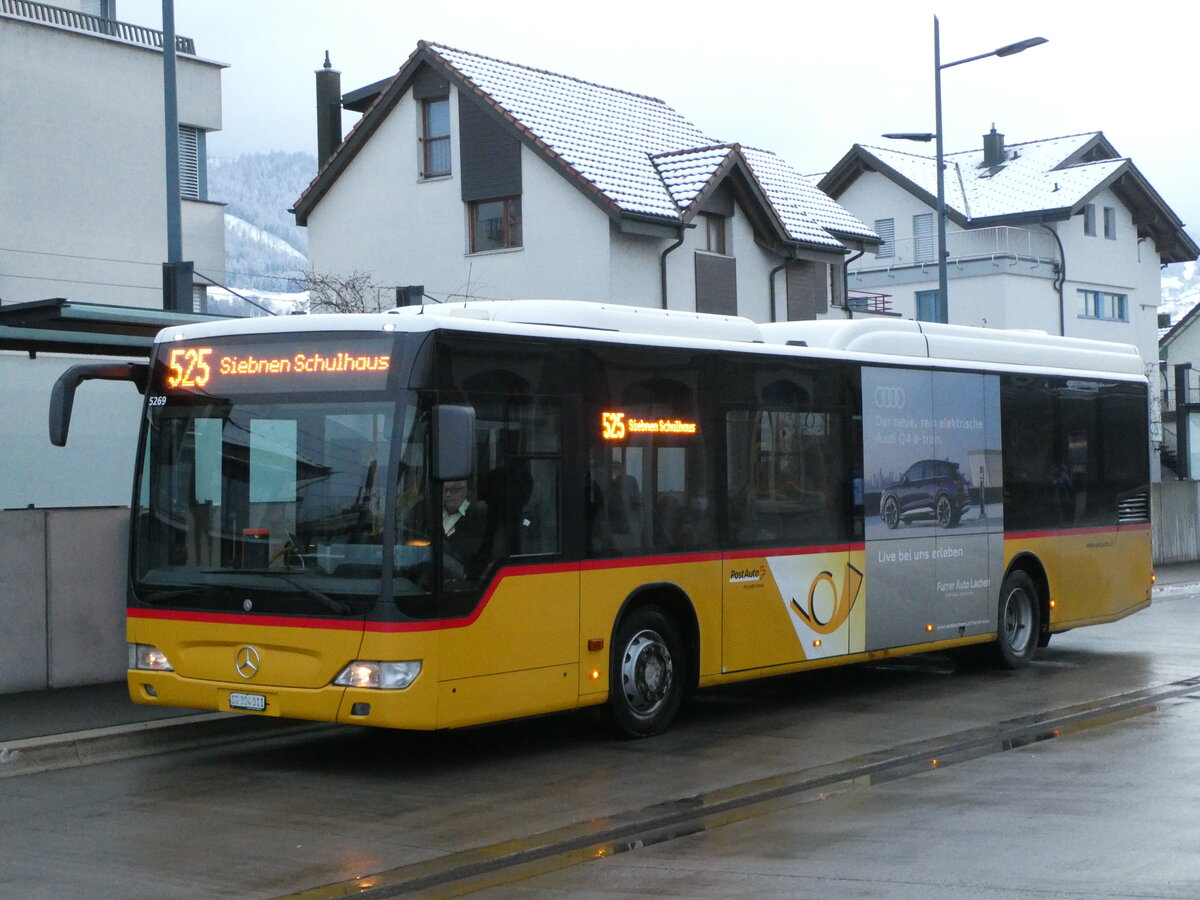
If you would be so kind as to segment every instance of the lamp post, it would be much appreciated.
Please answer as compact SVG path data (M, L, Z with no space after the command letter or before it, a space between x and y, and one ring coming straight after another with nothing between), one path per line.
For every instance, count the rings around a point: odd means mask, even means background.
M1034 37L1000 47L992 51L945 63L941 63L939 19L934 16L934 77L935 99L935 133L888 133L881 136L886 138L927 142L935 140L937 245L938 279L938 304L948 310L945 191L944 140L942 113L941 72L945 69L993 56L1006 57L1047 42L1044 37Z

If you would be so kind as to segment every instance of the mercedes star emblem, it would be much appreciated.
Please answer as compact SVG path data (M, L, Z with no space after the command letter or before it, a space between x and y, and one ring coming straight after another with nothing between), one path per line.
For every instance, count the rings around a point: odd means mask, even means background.
M260 656L257 650L250 646L243 646L237 652L235 659L235 666L240 676L246 679L251 679L258 673L260 666Z

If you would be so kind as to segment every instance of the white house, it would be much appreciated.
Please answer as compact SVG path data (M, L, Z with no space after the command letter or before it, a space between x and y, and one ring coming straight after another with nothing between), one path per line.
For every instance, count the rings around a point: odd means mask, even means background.
M993 126L978 149L945 155L945 193L947 216L948 297L939 297L936 255L936 158L887 148L856 145L819 181L819 186L877 232L884 243L847 266L849 287L887 295L887 308L903 317L991 327L1036 329L1055 334L1135 344L1149 365L1158 358L1157 308L1160 300L1160 265L1197 259L1200 250L1169 207L1134 165L1097 132L1006 145Z
M878 244L875 234L772 153L711 139L660 100L423 41L393 77L342 96L342 107L364 114L342 143L322 149L321 171L294 206L297 223L308 227L311 268L319 274L370 273L379 283L421 286L431 299L546 297L741 314L763 322L844 314L844 257Z

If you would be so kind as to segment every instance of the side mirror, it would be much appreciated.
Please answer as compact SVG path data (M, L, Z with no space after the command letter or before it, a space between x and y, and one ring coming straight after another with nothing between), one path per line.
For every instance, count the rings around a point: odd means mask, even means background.
M131 381L144 395L148 377L149 365L136 363L101 363L77 365L64 372L57 380L52 390L49 414L49 436L52 444L61 447L66 445L75 393L82 381L93 379Z
M433 478L438 481L452 481L467 480L473 472L474 430L475 412L472 407L448 405L433 406Z

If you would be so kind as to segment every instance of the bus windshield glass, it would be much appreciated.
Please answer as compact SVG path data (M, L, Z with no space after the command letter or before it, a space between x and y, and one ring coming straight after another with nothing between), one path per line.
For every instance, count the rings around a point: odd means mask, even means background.
M165 348L152 372L134 539L134 586L144 603L254 607L255 611L309 609L316 614L361 612L379 597L384 556L385 480L392 446L396 404L380 391L386 383L387 371L340 372L338 356L315 340L306 353L312 372L297 371L298 352L277 353L266 347ZM226 359L236 360L242 371L221 379L219 372ZM369 354L357 353L349 359L389 360L373 345ZM312 364L313 357L335 362Z

